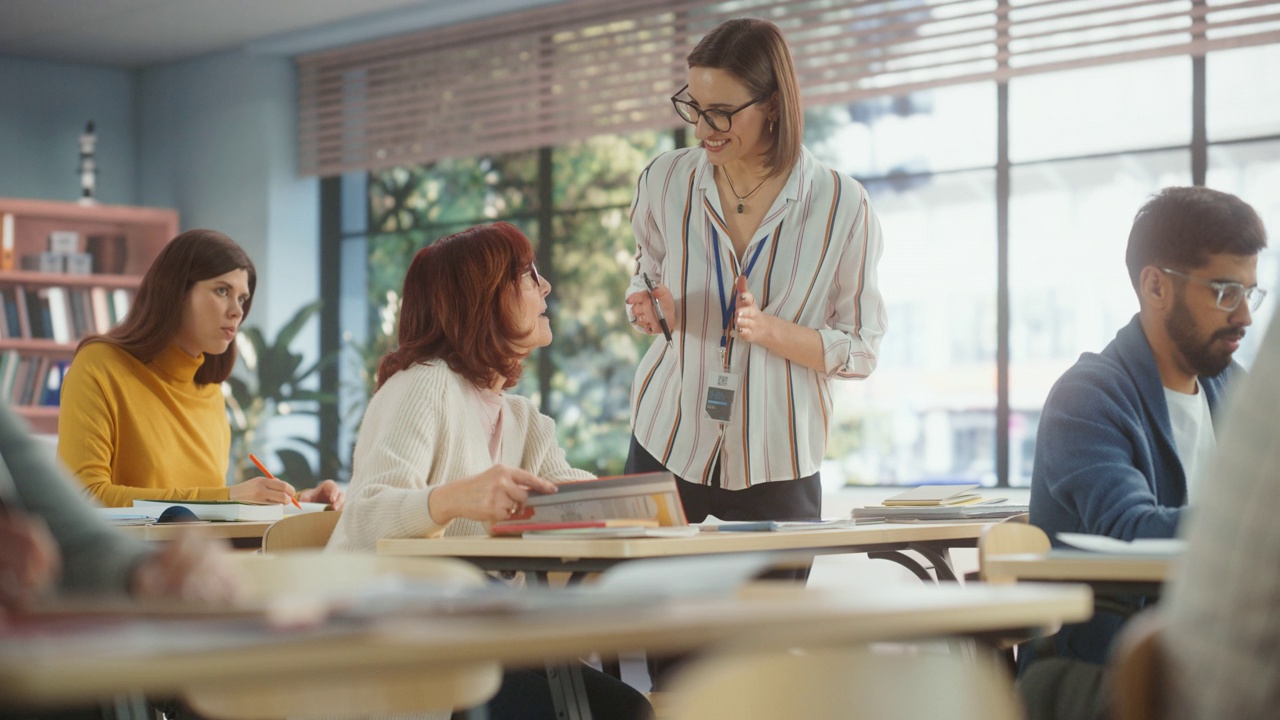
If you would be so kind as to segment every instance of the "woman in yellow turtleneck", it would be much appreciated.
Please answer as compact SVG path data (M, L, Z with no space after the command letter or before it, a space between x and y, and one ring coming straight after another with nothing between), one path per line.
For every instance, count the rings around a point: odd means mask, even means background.
M96 499L106 506L128 506L136 499L185 500L234 500L288 503L294 489L282 480L260 477L229 487L225 483L229 460L230 436L221 384L230 374L236 359L235 334L251 307L257 277L251 260L232 239L211 230L190 230L169 242L145 274L126 320L106 334L89 337L81 343L63 384L59 417L58 457ZM300 495L298 499L342 504L342 493L331 480Z

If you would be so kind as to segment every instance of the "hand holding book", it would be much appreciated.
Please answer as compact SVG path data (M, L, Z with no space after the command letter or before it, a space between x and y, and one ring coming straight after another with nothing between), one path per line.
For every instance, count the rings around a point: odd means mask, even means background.
M439 486L432 490L429 501L429 511L434 522L442 526L457 518L465 518L485 522L505 521L522 515L522 510L531 495L554 494L559 490L556 485L520 468L498 464L474 476Z

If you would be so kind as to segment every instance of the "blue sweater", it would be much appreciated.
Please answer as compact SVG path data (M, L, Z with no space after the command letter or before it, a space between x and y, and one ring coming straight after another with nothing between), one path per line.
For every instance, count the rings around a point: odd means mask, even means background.
M1030 519L1057 544L1057 532L1095 533L1121 539L1174 537L1186 503L1187 481L1175 447L1164 390L1149 343L1136 316L1100 354L1085 353L1054 385L1045 402L1039 426L1031 485ZM1086 624L1066 626L1058 637L1058 654L1103 664L1111 642L1123 619L1113 614L1101 614ZM1223 374L1198 378L1215 421L1224 386L1241 368L1234 362Z

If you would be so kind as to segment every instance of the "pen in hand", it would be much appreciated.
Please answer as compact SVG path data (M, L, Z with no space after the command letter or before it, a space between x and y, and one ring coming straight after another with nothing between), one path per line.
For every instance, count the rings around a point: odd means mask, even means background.
M672 346L672 337L668 323L660 304L654 296L654 285L647 275L647 273L642 273L649 297L652 303L662 331L669 346Z
M249 458L259 470L263 473L265 477L272 479L276 479L275 477L254 454L250 453ZM295 496L290 495L290 500L295 507L302 509Z

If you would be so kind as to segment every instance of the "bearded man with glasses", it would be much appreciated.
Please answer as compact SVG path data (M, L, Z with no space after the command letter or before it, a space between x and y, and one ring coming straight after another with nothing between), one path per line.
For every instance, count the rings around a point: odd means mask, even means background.
M1216 448L1215 427L1225 386L1243 370L1232 358L1266 292L1257 286L1258 254L1267 246L1263 222L1251 206L1235 196L1201 187L1172 187L1155 194L1137 213L1128 241L1126 264L1139 301L1139 311L1100 354L1086 353L1055 384L1046 401L1039 426L1031 487L1030 520L1056 541L1056 533L1071 532L1104 535L1124 540L1175 537L1186 506L1200 495L1197 479ZM1066 627L1057 637L1059 655L1101 664L1123 617L1101 612L1090 623Z

